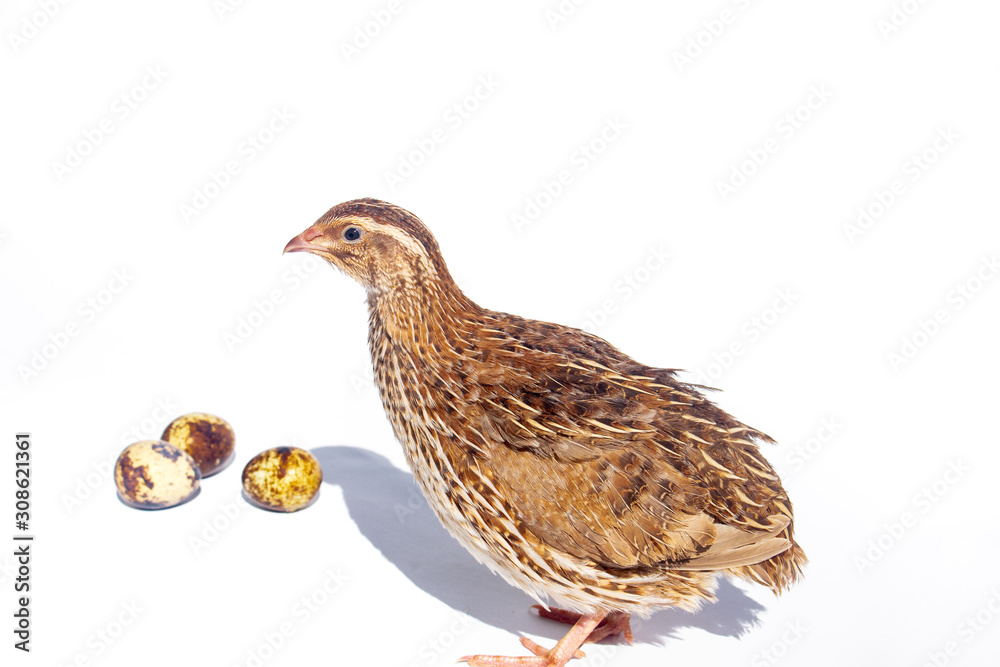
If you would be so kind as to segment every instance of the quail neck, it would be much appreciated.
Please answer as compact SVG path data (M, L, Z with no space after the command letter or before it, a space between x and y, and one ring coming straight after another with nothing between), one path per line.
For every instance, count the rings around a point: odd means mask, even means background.
M395 256L395 271L381 274L366 291L370 322L370 346L376 342L373 338L383 334L389 337L394 345L415 348L429 361L428 356L441 351L441 347L460 348L463 342L459 334L469 317L474 317L483 310L463 293L443 264L439 267L429 267L422 261L409 256Z

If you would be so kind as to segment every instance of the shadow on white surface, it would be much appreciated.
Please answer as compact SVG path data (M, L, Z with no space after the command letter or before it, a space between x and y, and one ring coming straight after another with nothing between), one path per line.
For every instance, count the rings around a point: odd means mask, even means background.
M539 618L528 609L535 601L477 562L443 527L426 503L409 472L401 470L377 453L351 446L325 446L311 450L323 466L323 482L341 487L349 513L367 539L416 586L445 604L482 622L513 633L528 633L559 639L568 626ZM736 637L753 627L764 607L724 578L716 593L718 601L693 614L671 609L656 613L648 619L633 618L634 639L638 642L653 642L674 636L682 628L699 628L713 634Z

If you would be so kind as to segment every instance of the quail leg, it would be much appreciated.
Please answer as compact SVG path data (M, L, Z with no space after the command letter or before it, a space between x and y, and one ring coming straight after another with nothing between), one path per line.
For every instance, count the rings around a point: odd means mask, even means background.
M479 655L462 657L459 661L464 661L473 667L564 667L570 659L584 657L583 653L578 650L604 618L605 614L581 615L568 633L551 649L547 650L531 640L522 637L521 644L536 655L532 656L514 657Z
M629 645L633 644L633 639L630 624L630 614L623 612L610 612L591 633L585 641L587 643L595 643L607 637L622 634ZM574 624L581 618L581 614L557 608L547 608L541 605L533 605L532 608L537 610L540 617L568 624Z

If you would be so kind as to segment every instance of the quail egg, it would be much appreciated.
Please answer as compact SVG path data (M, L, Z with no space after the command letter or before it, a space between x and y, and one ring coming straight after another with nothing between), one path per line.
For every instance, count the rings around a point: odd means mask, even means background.
M264 509L282 512L292 512L306 507L314 501L319 492L322 480L322 472L320 464L313 454L303 449L295 447L276 447L262 452L250 460L242 472L242 481L245 495L250 502Z
M187 452L197 463L204 478L221 471L233 458L235 441L234 431L226 421L214 415L203 413L190 413L177 418L167 426L160 438Z
M201 475L198 465L190 455L169 443L158 440L145 440L130 445L120 454L115 467L115 480L119 496L125 504L140 509L161 509L175 506L192 498L199 491Z

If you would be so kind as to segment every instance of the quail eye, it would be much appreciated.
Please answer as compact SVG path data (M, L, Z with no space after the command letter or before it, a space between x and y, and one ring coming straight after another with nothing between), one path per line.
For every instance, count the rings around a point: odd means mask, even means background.
M361 229L357 227L352 226L344 229L343 235L343 239L348 242L352 243L356 242L361 239L363 233Z

